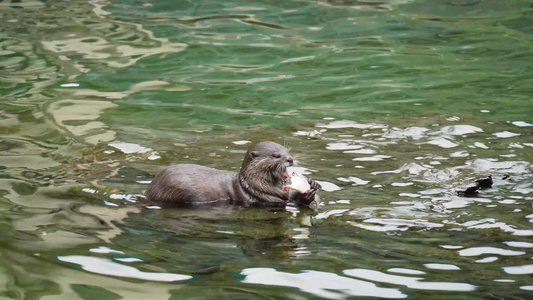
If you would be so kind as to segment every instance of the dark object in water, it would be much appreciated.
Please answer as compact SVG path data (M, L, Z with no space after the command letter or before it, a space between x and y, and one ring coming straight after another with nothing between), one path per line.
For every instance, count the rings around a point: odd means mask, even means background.
M469 187L466 190L462 191L457 191L457 194L461 196L468 197L474 196L478 194L479 189L491 188L493 184L492 175L490 175L486 178L475 180L476 184L477 185ZM503 178L505 179L509 178L509 175L507 175Z
M291 184L291 177L287 172L287 167L293 166L293 158L286 148L274 142L262 142L255 145L246 153L239 173L215 169L203 166L191 164L181 164L168 167L159 173L152 182L145 193L147 200L154 202L188 205L202 205L224 203L242 206L285 206L290 202L300 205L308 205L319 199L316 193L318 189L318 185L314 180L308 179L310 189L304 193L299 193L290 189L283 189L284 186Z
M509 176L511 175L506 174L508 175L504 175L502 178L502 180L506 180L511 177Z
M488 188L492 187L493 182L491 174L490 176L489 174L488 178L480 179L476 180L477 186L480 188Z
M468 197L474 196L478 194L478 189L479 191L480 187L476 185L477 186L472 186L463 191L457 191L457 193L459 196L463 196Z

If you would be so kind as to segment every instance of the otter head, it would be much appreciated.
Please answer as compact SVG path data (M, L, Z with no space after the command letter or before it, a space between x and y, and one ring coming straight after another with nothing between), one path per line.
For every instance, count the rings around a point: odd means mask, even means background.
M245 190L259 198L265 194L274 196L285 200L288 199L288 191L283 191L283 185L287 183L290 177L287 171L287 167L292 166L294 161L286 148L274 142L260 142L254 146L246 153L239 175L239 181Z

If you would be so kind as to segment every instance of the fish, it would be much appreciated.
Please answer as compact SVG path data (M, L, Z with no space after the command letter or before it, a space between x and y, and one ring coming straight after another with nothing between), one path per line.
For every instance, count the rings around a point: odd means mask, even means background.
M293 172L290 177L290 184L286 185L283 186L283 190L290 189L294 190L299 193L303 194L309 191L311 188L307 178L304 176Z

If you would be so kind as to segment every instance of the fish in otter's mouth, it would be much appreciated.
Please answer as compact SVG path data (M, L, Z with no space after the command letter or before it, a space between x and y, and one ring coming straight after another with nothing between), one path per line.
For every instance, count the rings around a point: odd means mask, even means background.
M284 184L282 189L284 190L291 189L296 191L299 193L303 194L308 192L311 188L310 184L308 180L305 176L293 172L290 176L290 180L288 183Z
M290 184L291 182L291 175L288 171L287 168L290 166L292 166L292 164L283 164L281 165L280 176L281 176L280 180L282 184Z

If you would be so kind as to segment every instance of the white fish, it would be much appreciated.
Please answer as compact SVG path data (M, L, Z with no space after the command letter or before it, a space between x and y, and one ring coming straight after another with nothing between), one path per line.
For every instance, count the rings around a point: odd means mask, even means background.
M310 185L307 179L307 178L302 175L294 173L293 172L290 178L292 182L288 185L284 185L283 188L284 190L288 188L290 188L302 194L308 192L310 189Z

